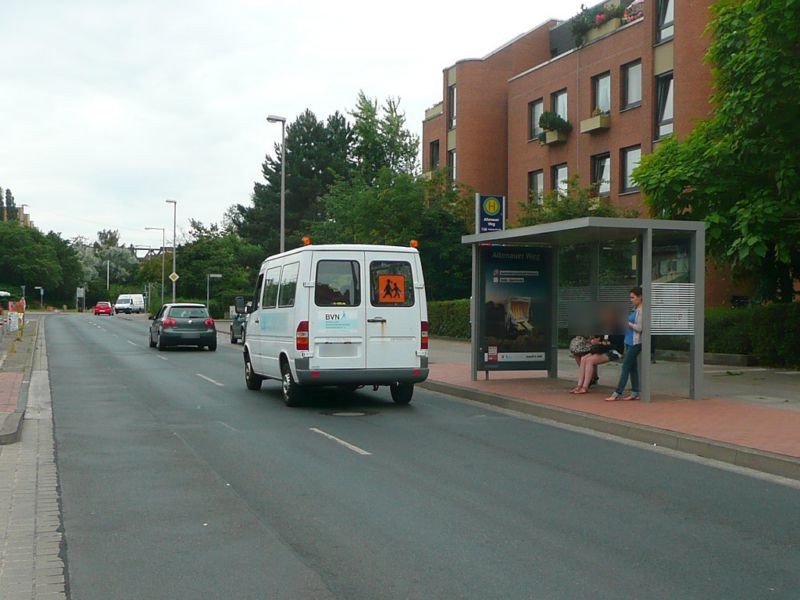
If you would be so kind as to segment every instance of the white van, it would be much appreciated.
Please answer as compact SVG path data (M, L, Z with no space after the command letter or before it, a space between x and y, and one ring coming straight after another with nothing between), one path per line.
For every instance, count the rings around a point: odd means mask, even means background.
M121 294L117 299L114 305L114 312L117 313L123 312L129 314L134 313L141 313L145 311L145 307L144 296L141 294Z
M249 389L258 391L264 378L282 379L283 400L289 406L297 405L302 386L333 385L349 391L365 386L389 385L393 400L400 404L410 403L415 385L428 377L428 328L425 289L419 254L415 248L365 245L309 245L267 258L261 266L251 307L246 308L243 297L236 298L236 312L247 313L247 334L243 352L246 384Z

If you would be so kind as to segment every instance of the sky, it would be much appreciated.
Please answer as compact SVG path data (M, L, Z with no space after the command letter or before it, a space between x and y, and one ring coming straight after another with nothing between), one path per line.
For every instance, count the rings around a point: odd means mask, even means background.
M207 224L221 223L228 206L249 203L254 181L261 179L261 163L280 140L280 124L268 124L267 114L283 115L289 123L308 108L320 119L353 109L359 90L382 102L389 97L400 98L410 131L420 136L425 110L442 100L442 69L464 58L479 58L550 18L566 19L579 12L581 0L564 0L558 3L500 0L489 3L407 1L398 4L368 1L179 0L0 0L0 188L10 188L40 231L57 231L67 240L81 235L93 242L101 229L117 229L124 244L160 247L162 233L144 227L166 227L167 245L171 243L174 208L164 200L175 199L179 243L192 218Z

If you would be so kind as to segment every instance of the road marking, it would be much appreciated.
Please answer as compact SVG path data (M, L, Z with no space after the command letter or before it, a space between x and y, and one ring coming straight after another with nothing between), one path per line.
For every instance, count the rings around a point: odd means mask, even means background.
M361 455L367 456L371 455L371 453L358 447L343 440L321 430L317 428L311 427L310 430L323 436L342 445L347 448Z
M128 343L132 345L136 346L139 345L134 342L129 340L127 340L127 341Z
M162 356L158 356L156 357L162 360L166 361L169 360L165 357Z
M216 381L202 374L198 373L196 373L197 376L211 383L220 387L224 387L224 384Z
M800 371L786 371L782 372L778 372L777 374L782 375L800 375Z
M226 423L221 421L218 421L216 422L227 428L235 432L238 432L241 431L231 426Z

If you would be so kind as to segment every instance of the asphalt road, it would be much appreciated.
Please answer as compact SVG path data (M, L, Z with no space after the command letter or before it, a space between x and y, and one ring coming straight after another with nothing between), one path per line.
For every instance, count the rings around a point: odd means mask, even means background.
M45 320L71 597L75 599L302 599L727 598L797 598L800 585L800 492L797 488L514 416L418 389L410 407L394 406L386 389L342 396L332 389L313 393L301 409L285 408L276 382L267 382L259 393L244 387L241 350L221 336L217 352L181 349L159 352L146 346L146 320L59 314Z

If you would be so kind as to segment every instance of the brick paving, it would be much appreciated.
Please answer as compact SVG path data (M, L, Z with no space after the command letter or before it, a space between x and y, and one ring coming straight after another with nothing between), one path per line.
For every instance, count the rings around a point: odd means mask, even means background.
M30 389L21 438L17 443L0 446L0 600L58 600L67 598L66 588L65 565L63 559L63 539L49 383L43 336L39 338L39 351L34 366L30 363L37 331L35 327L27 328L23 343L17 345L13 354L7 354L2 368L15 370L0 372L0 400L15 392L18 396L25 376L30 376Z
M461 363L431 364L430 380L530 402L572 410L611 419L657 428L767 452L800 458L800 412L792 411L721 399L686 400L674 395L654 394L652 402L605 402L604 398L610 394L611 388L603 387L586 395L573 395L568 393L575 383L561 379L554 380L517 373L492 373L490 380L470 381L469 365Z

